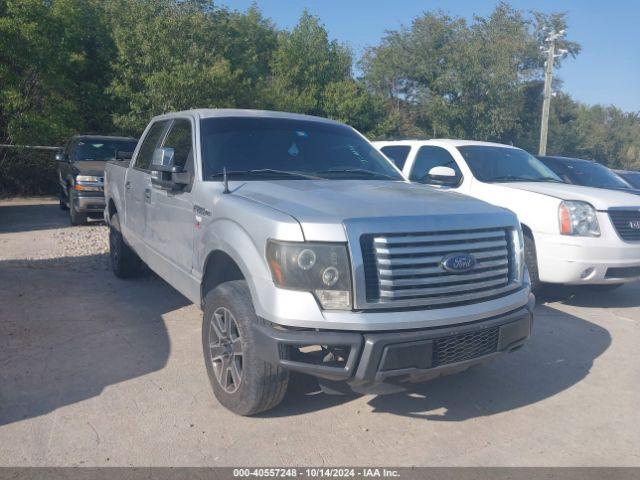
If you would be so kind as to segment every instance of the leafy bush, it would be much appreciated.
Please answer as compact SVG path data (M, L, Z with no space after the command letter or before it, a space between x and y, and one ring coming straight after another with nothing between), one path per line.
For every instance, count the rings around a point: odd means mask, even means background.
M54 158L54 152L49 151L26 149L0 149L0 197L15 195L23 196L53 194L58 193L57 172L57 164Z

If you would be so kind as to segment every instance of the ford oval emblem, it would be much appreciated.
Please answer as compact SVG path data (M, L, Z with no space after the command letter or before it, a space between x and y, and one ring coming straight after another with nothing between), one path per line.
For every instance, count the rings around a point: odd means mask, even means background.
M441 263L442 268L448 272L457 273L462 273L470 271L474 269L477 263L476 259L473 255L465 253L454 253L456 254L451 254L444 257Z

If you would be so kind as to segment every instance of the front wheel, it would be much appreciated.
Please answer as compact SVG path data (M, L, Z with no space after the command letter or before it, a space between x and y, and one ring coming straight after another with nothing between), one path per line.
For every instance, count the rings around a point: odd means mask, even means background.
M113 273L119 278L130 278L136 276L140 273L142 262L135 252L125 243L121 232L118 215L116 212L110 219L109 239L110 253L110 262Z
M71 194L69 197L69 213L70 223L74 226L83 225L87 223L87 214L78 212L74 204L73 196Z
M255 313L248 287L245 281L231 281L222 284L207 293L204 300L202 335L203 351L208 376L215 396L222 405L236 414L247 416L270 410L278 405L283 399L288 383L289 376L286 370L266 362L256 355L256 344L251 325L265 323Z

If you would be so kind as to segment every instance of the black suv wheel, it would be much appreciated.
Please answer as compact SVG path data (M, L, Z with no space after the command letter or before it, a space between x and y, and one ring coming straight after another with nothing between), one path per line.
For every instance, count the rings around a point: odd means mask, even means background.
M74 205L74 201L73 194L69 194L69 213L70 221L71 225L75 226L79 225L83 225L87 223L87 213L81 213L76 210L76 206Z

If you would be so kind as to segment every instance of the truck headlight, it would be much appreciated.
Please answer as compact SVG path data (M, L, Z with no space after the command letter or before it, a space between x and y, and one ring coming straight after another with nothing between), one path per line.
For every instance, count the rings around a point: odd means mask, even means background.
M74 190L81 191L90 191L95 192L102 191L102 181L101 177L96 176L84 175L77 175L75 179L75 185L73 186Z
M581 201L564 201L560 203L559 211L560 233L566 235L596 237L600 236L600 230L596 211L594 207L588 203Z
M97 183L101 182L101 178L97 176L79 175L76 176L76 181L79 182L86 182Z
M313 292L323 309L338 309L342 310L351 309L351 276L349 258L346 245L336 243L283 242L270 240L267 244L266 255L274 283L281 288Z

